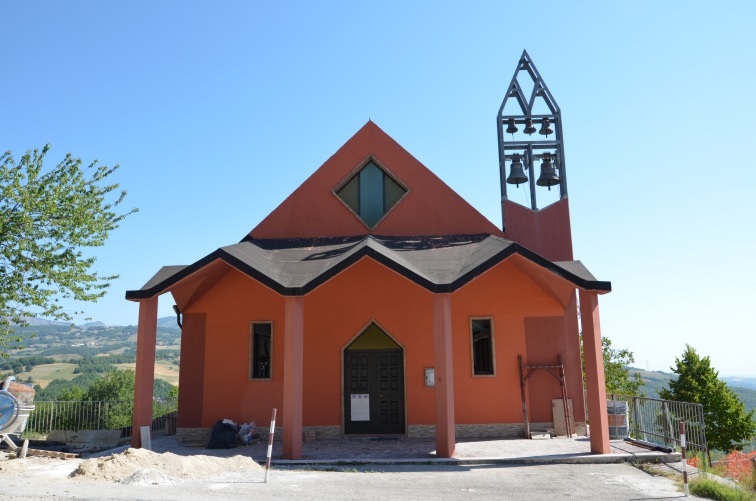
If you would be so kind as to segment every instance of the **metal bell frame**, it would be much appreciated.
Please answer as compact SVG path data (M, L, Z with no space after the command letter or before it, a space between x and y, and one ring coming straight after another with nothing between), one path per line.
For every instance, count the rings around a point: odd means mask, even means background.
M523 52L497 116L497 123L501 193L502 201L507 199L507 181L506 164L512 162L515 154L519 154L525 170L530 170L528 180L532 210L539 210L537 199L537 178L534 174L535 161L543 159L544 154L550 154L559 180L560 199L567 197L567 188L562 129L561 111L540 75L527 52ZM537 131L540 133L524 140L511 138L507 139L505 132L505 125L510 131L513 126L533 127L529 131L529 136ZM526 72L533 81L533 89L528 100L518 81L519 72ZM514 99L523 113L504 115L504 108L510 98ZM543 99L551 114L533 114L533 109L538 99ZM535 122L541 124L541 131L532 126ZM550 129L548 136L543 131ZM549 137L553 131L553 139ZM546 186L549 190L551 185Z
M536 179L535 172L536 162L549 159L553 166L553 170L557 170L560 163L558 152L552 151L546 151L542 153L536 154L527 150L523 153L516 153L505 155L505 162L510 163L510 176L506 178L506 184L514 184L518 186L521 184L529 183L531 179L535 179L536 186L549 188L561 183L561 177L558 183L546 184L538 184L543 176L543 171ZM521 170L519 168L511 169L518 160L521 164ZM516 175L521 171L523 177ZM527 171L531 171L528 177Z

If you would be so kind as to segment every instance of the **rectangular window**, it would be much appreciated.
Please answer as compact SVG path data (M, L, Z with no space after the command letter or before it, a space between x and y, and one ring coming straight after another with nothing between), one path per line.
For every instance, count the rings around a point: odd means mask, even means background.
M495 375L493 334L492 329L492 321L489 317L482 319L471 319L471 334L473 367L473 375Z
M250 379L271 379L272 371L272 323L268 322L260 323L253 322L251 326L251 352L250 357L251 361L250 374Z

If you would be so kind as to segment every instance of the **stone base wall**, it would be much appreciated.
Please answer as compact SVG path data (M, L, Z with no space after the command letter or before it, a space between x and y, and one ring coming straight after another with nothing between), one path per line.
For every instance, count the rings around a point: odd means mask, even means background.
M455 438L496 438L500 439L509 438L523 438L525 434L524 429L524 424L516 423L495 423L491 424L467 424L455 425Z
M455 439L485 438L500 439L526 438L524 424L518 423L496 423L492 424L461 424L455 425ZM177 428L176 433L177 444L189 446L206 446L210 438L211 428ZM303 441L328 440L339 440L344 438L341 426L304 426L303 431ZM435 425L409 425L407 431L407 437L411 439L435 439ZM553 423L530 423L531 431L546 431L553 429ZM576 435L583 436L587 434L586 422L575 422ZM268 441L269 428L263 427L257 429L261 440ZM276 427L274 441L278 442L282 439L283 431L281 427Z
M340 426L303 426L304 441L323 440L339 440L343 438L342 431Z
M179 445L190 446L200 446L205 447L209 441L211 433L211 428L177 428L176 433L176 440Z
M495 439L512 438L524 438L525 434L524 428L524 424L514 423L495 423L491 424L461 424L455 425L455 436L457 439L470 438L491 438ZM408 438L423 439L435 439L435 425L408 425Z
M407 438L420 439L430 439L435 438L435 425L408 425L407 434Z

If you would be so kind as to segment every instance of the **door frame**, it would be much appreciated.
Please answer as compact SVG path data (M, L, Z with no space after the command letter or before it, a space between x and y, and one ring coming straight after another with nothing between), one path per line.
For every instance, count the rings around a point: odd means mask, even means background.
M348 437L373 436L407 436L409 424L407 418L407 365L406 347L390 333L391 332L372 317L368 322L363 325L347 342L342 345L340 356L340 372L341 376L340 381L341 431L342 438ZM377 326L381 331L398 345L402 350L402 366L403 372L402 376L403 394L404 426L404 433L400 434L371 434L367 435L351 434L346 434L345 383L345 358L347 347L353 343L358 338L373 324Z

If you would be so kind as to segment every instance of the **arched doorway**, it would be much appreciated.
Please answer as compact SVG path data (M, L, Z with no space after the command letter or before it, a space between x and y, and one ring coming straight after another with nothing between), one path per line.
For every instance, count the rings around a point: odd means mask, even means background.
M368 435L381 434L405 434L404 363L403 348L380 328L372 322L359 336L344 349L344 434Z

